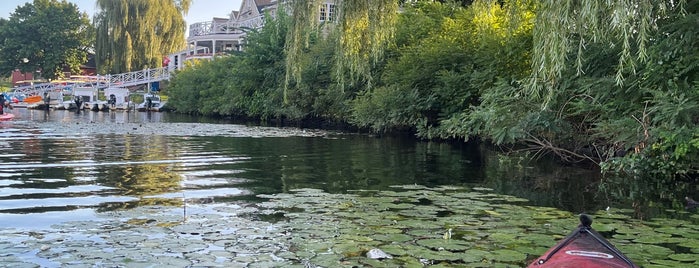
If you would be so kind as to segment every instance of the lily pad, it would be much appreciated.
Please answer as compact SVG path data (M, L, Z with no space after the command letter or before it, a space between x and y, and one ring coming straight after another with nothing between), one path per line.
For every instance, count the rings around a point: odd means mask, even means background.
M388 242L398 242L396 243L410 241L414 239L413 236L408 235L399 233L394 233L396 234L379 234L371 236L374 240L376 240Z
M680 254L672 254L667 257L670 258L670 259L683 262L694 262L699 261L699 254L694 254L682 253Z
M674 238L673 238L669 235L660 233L657 233L653 234L649 234L633 240L633 242L637 243L650 244L664 244L676 242Z
M462 251L463 251L469 248L470 244L463 241L456 240L452 239L423 239L415 241L417 244L434 250Z
M491 253L491 257L494 261L503 262L519 262L524 261L527 257L528 256L524 253L512 250L500 249L502 250L496 250L492 252Z
M615 245L619 250L629 255L634 254L638 255L643 256L647 259L665 259L670 254L674 253L674 251L666 247L656 245L648 244L632 244L634 245L628 244L630 245Z
M644 265L644 267L659 267L678 268L691 268L696 267L695 264L683 263L678 261L670 260L650 260L651 264L649 265Z

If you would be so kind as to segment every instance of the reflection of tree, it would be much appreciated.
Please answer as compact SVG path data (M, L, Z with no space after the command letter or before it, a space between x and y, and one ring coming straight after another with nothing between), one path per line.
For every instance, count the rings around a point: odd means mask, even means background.
M504 154L489 150L483 150L483 159L484 179L483 186L495 189L499 193L513 195L528 199L535 205L556 207L577 213L596 210L603 206L600 200L596 198L596 184L599 180L599 170L568 166L562 166L554 160L546 159L532 160L529 156L522 154Z
M157 195L168 193L180 190L181 177L172 170L174 164L148 163L148 162L161 160L165 157L174 158L178 153L171 149L165 136L146 136L124 135L113 137L110 141L117 145L110 147L110 151L103 154L112 160L125 161L126 165L113 165L104 167L103 176L99 182L119 189L121 195L139 197L138 201L121 204L121 208L146 205L170 205L179 206L183 204L181 198L158 198ZM111 204L109 208L115 208L120 204Z
M135 208L141 206L149 206L156 205L160 206L181 207L183 206L183 200L179 198L147 198L143 199L140 199L136 201L128 202L124 203L120 202L110 203L101 204L97 210L99 212L128 209Z
M245 174L258 183L250 187L266 187L255 192L274 192L307 187L321 188L329 192L341 192L360 189L384 189L391 185L416 183L430 185L445 183L461 183L466 179L472 179L479 162L478 148L462 148L449 144L425 142L416 142L410 138L378 138L366 136L348 136L335 139L327 139L294 137L262 139L249 139L243 138L229 139L231 146L249 156L251 160L239 164L239 169L246 170ZM259 184L259 180L265 180L264 185ZM280 188L270 189L271 185Z
M125 195L143 197L151 196L179 190L179 184L180 178L178 174L170 171L168 165L162 164L146 164L144 165L131 165L124 167L120 167L124 173L121 177L121 180L117 182L117 186L121 189L123 189Z

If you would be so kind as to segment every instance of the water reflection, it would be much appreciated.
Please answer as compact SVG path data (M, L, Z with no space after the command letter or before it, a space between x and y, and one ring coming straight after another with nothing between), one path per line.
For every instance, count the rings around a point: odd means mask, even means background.
M382 190L394 185L418 184L427 186L448 185L479 185L526 197L540 204L569 208L573 211L596 205L584 190L587 180L577 180L579 184L553 179L566 176L566 169L535 170L528 164L508 163L478 146L460 143L417 142L410 138L378 138L362 135L336 134L304 135L305 131L237 126L233 129L214 120L161 113L115 112L84 112L54 111L50 112L14 109L18 120L0 123L0 150L6 153L0 156L0 216L26 214L58 220L62 214L65 220L73 219L72 212L81 209L104 211L148 205L185 206L187 202L231 202L256 200L256 194L273 194L300 188L316 188L332 193L342 193L354 190ZM18 227L26 223L19 221L0 221L0 227ZM513 173L512 167L525 169ZM150 126L148 131L138 132Z
M181 206L184 201L253 199L255 194L284 192L294 188L314 187L336 192L359 189L382 189L395 184L435 184L474 182L481 181L477 148L455 148L447 144L429 143L416 143L408 139L380 139L357 135L337 135L330 137L259 137L254 133L248 137L193 136L176 133L159 133L155 135L106 134L84 134L83 128L118 128L124 123L148 124L150 120L165 120L162 113L105 113L89 112L77 113L56 111L45 113L28 111L5 127L1 141L0 150L12 153L3 155L0 167L0 214L56 212L90 208L100 211L145 205ZM74 133L57 130L66 127L75 128ZM4 222L0 225L22 225L18 223Z

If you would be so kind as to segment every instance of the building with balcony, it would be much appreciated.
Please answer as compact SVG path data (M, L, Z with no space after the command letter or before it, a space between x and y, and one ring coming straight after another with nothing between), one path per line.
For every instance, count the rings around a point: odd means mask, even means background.
M189 25L186 49L171 55L162 63L168 66L171 71L185 67L185 61L196 59L210 59L219 55L224 55L231 51L242 51L245 41L246 29L258 29L262 27L264 23L264 15L268 14L273 17L275 16L279 5L285 1L269 0L243 0L239 11L232 11L227 18L214 18L210 21L204 22L200 22ZM319 21L332 21L336 17L335 10L335 2L339 0L327 0L319 6Z

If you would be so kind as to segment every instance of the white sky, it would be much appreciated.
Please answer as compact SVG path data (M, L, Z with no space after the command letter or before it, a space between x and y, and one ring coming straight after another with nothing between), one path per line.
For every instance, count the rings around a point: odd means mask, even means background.
M193 0L188 14L185 18L187 25L199 22L211 21L212 17L220 17L227 18L232 10L237 10L241 7L242 0ZM26 2L34 2L30 0L0 0L0 17L7 18L13 13L18 6L23 6ZM68 0L68 2L75 3L82 12L87 12L90 17L91 18L97 8L95 8L96 0Z

